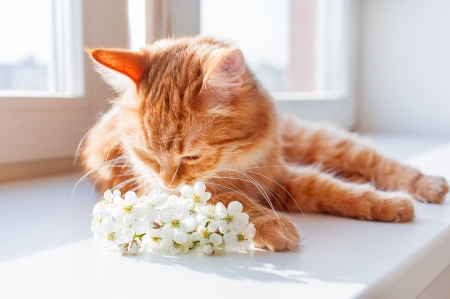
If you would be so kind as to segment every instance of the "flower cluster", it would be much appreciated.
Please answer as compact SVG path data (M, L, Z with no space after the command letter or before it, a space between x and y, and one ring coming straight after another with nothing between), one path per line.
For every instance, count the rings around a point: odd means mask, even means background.
M182 186L179 196L173 195L169 196L158 189L138 198L135 192L128 191L123 198L119 190L107 190L99 203L93 207L93 217L91 229L95 238L103 248L123 254L126 253L137 254L141 252L152 251L161 249L169 251L173 254L184 253L195 247L200 247L205 254L209 255L226 243L225 249L248 250L255 233L254 224L249 223L249 216L242 212L243 205L235 200L226 207L220 202L214 205L208 203L211 197L211 193L206 191L206 185L202 182L196 182L193 187L187 186Z

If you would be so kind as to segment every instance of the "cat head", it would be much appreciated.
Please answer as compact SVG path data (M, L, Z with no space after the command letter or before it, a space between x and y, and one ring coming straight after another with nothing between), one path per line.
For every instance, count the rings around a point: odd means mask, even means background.
M118 142L132 165L136 175L152 180L157 179L160 185L168 189L175 190L185 184L192 184L197 180L204 180L219 177L223 171L257 165L271 151L275 130L275 112L271 101L247 67L242 52L229 44L205 37L160 40L137 52L119 49L94 49L89 52L99 71L110 85L119 93L119 97L113 101L113 109L118 109L120 114L116 129L120 131Z

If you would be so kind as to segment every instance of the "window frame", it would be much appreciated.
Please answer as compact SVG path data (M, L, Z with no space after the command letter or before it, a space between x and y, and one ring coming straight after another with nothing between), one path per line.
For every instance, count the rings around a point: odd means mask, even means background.
M64 158L71 161L75 155L79 142L92 125L96 119L95 115L109 107L107 99L112 97L111 90L94 71L89 56L82 52L75 56L75 64L78 72L83 71L83 82L78 82L78 87L84 85L84 93L76 92L73 96L59 95L52 97L44 93L34 92L24 96L17 95L13 93L0 95L0 138L5 146L0 147L0 166L43 160L60 160ZM94 1L84 0L62 0L72 7L72 18L75 31L75 38L82 41L81 45L92 48L99 47L127 47L128 38L127 11L126 1L118 1L98 0Z

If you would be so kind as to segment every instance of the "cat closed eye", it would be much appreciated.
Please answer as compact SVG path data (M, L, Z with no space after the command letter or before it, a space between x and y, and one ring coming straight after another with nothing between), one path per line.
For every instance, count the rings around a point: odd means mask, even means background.
M186 156L182 157L182 161L183 163L186 162L192 161L196 160L200 158L200 155L194 155L190 156Z

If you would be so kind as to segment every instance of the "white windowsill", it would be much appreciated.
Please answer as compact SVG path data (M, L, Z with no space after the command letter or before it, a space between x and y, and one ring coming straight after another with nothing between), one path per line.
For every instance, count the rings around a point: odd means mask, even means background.
M79 175L66 175L11 183L0 185L0 241L0 275L2 297L9 298L133 298L151 295L161 298L189 298L196 289L193 284L200 286L201 298L207 295L217 298L277 298L281 296L296 298L416 298L450 266L450 199L442 205L416 203L416 217L413 222L397 224L361 221L325 215L308 214L291 216L303 238L300 251L276 253L257 251L245 254L233 253L208 257L196 252L177 256L148 254L140 257L122 256L100 250L90 232L91 208L96 202L96 195L89 182L83 182L76 189L71 201L71 193ZM375 144L380 144L380 150L421 169L426 173L444 176L450 180L450 143L446 140L384 136L375 138Z

